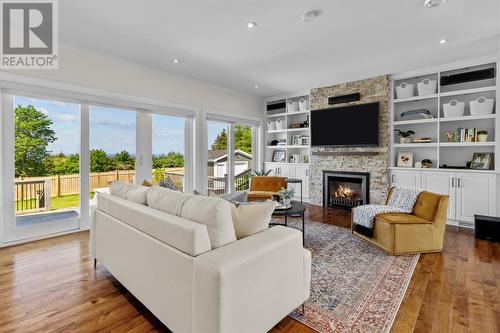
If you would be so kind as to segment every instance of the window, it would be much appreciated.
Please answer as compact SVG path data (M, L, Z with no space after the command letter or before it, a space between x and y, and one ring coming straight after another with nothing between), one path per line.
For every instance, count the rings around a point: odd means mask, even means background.
M110 183L116 180L121 180L127 182L133 182L135 174L136 138L136 112L122 109L97 106L90 106L90 187L91 191L96 188L108 187Z
M213 121L207 121L207 133L208 151L207 155L208 193L223 194L229 192L229 171L230 173L228 157L228 138L230 127L228 123Z
M234 129L234 182L235 190L238 191L249 190L249 185L250 176L253 166L252 134L252 127L245 124L235 124Z
M152 114L152 165L153 169L152 176L153 183L157 184L161 182L173 189L184 191L185 169L185 130L186 118L157 114Z

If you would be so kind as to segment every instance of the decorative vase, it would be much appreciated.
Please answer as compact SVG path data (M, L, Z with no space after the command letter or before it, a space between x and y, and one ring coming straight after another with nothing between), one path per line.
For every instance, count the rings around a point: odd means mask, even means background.
M488 134L478 134L478 142L487 142L488 138Z
M408 143L412 143L412 139L409 137L400 137L400 143L403 144Z
M282 201L283 205L287 206L290 205L291 201L291 199L287 199L283 198Z

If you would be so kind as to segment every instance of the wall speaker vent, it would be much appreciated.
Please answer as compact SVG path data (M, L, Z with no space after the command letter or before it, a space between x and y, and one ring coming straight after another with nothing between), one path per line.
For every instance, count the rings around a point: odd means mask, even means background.
M444 86L469 82L474 81L489 79L495 78L495 68L491 68L485 69L467 72L449 75L441 76L441 86Z
M338 96L329 97L328 100L328 104L331 105L339 104L343 103L347 103L351 102L358 101L361 99L360 93L352 93L354 94L350 94Z

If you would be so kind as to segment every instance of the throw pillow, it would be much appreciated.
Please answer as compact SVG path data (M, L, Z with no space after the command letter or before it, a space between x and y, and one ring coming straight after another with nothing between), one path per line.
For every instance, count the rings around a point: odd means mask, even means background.
M153 186L153 184L146 180L143 180L142 186L149 187Z
M126 193L128 190L128 186L129 184L123 181L116 181L110 184L110 194L113 195L117 196L121 198L125 199L126 195Z
M202 224L206 225L212 249L218 248L234 241L236 241L236 237L233 222L231 209L233 205L226 201L220 198L216 198L199 195L191 195L184 203L180 216L186 219Z
M179 190L173 181L170 177L171 176L167 176L167 178L161 180L158 185L161 187L163 187L172 190L177 191Z
M173 215L179 216L185 201L192 196L182 192L176 191L161 187L157 186L153 186L148 189L147 194L147 203L149 207L160 210Z
M146 193L148 188L147 187L128 183L121 181L116 181L111 184L109 192L110 194L139 204L146 205L147 199Z
M270 221L275 208L275 202L270 201L268 202L256 202L244 203L233 207L232 212L233 222L237 240L268 229Z

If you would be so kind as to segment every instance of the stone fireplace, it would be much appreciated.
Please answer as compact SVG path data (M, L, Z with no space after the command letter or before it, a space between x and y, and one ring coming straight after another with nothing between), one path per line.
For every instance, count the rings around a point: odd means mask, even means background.
M355 172L329 171L323 170L323 206L330 207L350 208L369 203L369 173Z
M363 203L368 202L376 204L384 204L389 185L389 105L389 80L386 75L373 78L345 83L332 86L311 89L310 100L311 110L331 108L327 101L329 97L360 93L361 99L355 102L341 104L337 106L342 106L375 102L380 102L380 112L379 127L380 131L379 146L373 147L312 147L310 165L310 188L309 192L311 203L326 206L330 205L329 196L324 194L324 173L331 171L338 173L363 173L368 175L365 188L367 193ZM350 192L344 193L346 189L341 189L342 194L336 202L342 204L342 198L349 205L355 202L350 202L351 198ZM356 190L358 185L350 184L350 190ZM332 124L332 130L335 130L335 126L341 126L341 124Z

